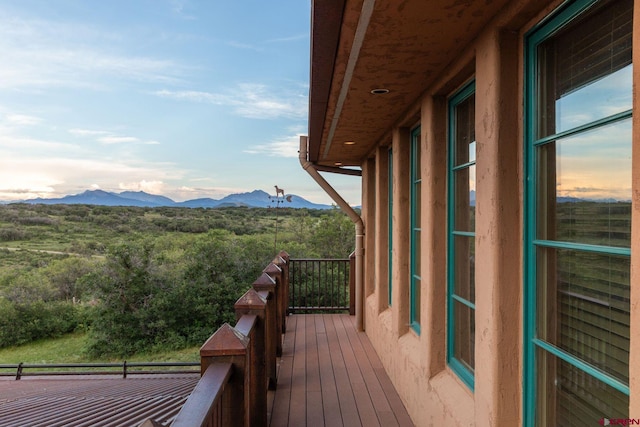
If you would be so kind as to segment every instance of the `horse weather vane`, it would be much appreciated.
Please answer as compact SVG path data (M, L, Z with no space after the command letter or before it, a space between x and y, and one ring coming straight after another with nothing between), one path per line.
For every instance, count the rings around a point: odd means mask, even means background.
M279 222L278 216L278 212L280 205L286 201L287 202L292 203L292 195L286 195L284 189L278 187L278 185L275 185L276 194L275 197L270 195L269 198L272 205L275 204L275 210L276 214L275 223L274 251L276 253L278 253L277 248L278 226Z

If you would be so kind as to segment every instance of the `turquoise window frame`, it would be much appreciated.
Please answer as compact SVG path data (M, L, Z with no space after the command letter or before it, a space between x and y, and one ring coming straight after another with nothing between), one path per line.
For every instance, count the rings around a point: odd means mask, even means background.
M523 398L524 412L523 423L524 427L534 427L536 422L536 350L543 350L613 388L629 396L629 386L565 351L537 337L536 325L537 259L536 250L541 247L546 247L593 252L608 255L632 256L630 248L624 248L537 239L537 217L536 188L537 180L535 154L537 148L553 140L560 140L567 137L633 117L631 109L581 126L541 138L537 138L536 127L538 121L537 100L537 68L538 61L537 48L540 44L599 1L597 0L577 0L564 6L525 35L525 65L524 69L525 121L524 166L525 179L524 212L524 310L523 317L524 341Z
M455 158L456 149L455 128L456 122L455 111L456 107L475 93L476 85L472 80L451 97L448 104L448 157L447 224L447 303L447 362L452 371L473 391L474 387L474 373L470 370L460 361L454 357L456 345L455 338L455 325L454 306L456 301L472 309L475 315L475 303L455 294L455 236L475 237L475 230L472 232L455 230L455 172L464 168L468 168L476 164L475 159L462 165L455 165Z
M388 229L388 306L392 307L393 272L393 262L392 258L393 254L393 152L391 146L388 151Z
M417 258L419 255L417 248L420 244L420 240L417 236L421 234L420 219L418 214L421 210L417 202L421 200L417 192L420 191L421 183L419 157L420 151L420 136L421 128L418 126L411 131L410 172L410 257L410 326L419 336L420 332L419 312L420 308L420 302L417 296L418 288L421 284L421 275L417 268L419 262Z

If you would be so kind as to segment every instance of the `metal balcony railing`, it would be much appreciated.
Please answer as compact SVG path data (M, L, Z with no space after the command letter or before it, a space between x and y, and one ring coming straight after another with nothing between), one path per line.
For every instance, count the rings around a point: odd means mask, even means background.
M350 258L342 259L291 259L289 269L289 312L293 314L317 312L333 313L350 311L350 304L353 299L350 294Z
M187 368L200 367L200 363L196 362L129 362L125 361L121 363L70 363L48 364L30 364L26 363L10 364L0 364L0 376L11 376L18 380L24 377L43 376L117 375L121 375L123 379L130 375L171 374L197 373L201 371Z

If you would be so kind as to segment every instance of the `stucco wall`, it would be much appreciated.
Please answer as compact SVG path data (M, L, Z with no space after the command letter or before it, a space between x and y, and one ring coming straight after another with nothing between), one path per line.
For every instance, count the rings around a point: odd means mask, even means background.
M386 306L387 276L385 268L388 254L385 244L387 221L383 217L388 201L386 179L362 179L377 191L374 219L368 216L367 233L380 233L374 249L365 253L377 273L366 276L375 283L367 288L375 291L365 301L366 331L417 426L522 426L523 330L523 200L522 110L523 94L523 41L525 32L562 2L514 1L460 55L433 87L427 88L418 103L420 117L406 116L390 131L393 156L393 305ZM476 81L477 197L476 202L476 277L475 391L471 391L446 365L446 97L471 77ZM422 131L422 257L421 334L417 335L409 326L409 187L409 130L419 123ZM631 303L630 416L640 416L640 289L632 285ZM640 266L640 168L633 167L633 219L631 284L639 284ZM637 114L634 118L634 136L633 165L640 165L640 120ZM635 0L634 46L640 46L640 0ZM366 173L382 174L388 165L378 157L374 167L366 167ZM640 101L635 95L636 82L640 81L640 66L634 70L634 110ZM379 157L387 154L388 140L374 154ZM634 61L638 59L640 49L634 49ZM401 106L400 110L413 111L412 106Z

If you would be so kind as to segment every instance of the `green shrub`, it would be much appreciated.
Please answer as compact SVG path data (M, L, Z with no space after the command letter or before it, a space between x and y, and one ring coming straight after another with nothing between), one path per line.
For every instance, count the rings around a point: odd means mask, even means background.
M45 338L58 337L77 329L82 315L82 309L64 301L49 302L37 301L29 303L14 303L0 297L0 347L4 347L23 344L39 339Z
M8 242L12 241L16 241L25 240L27 236L26 232L18 228L14 227L5 227L0 229L0 241Z
M176 348L203 343L223 322L235 322L233 304L251 285L273 256L273 249L266 240L251 236L240 237L218 229L197 238L185 252L168 256L159 252L151 241L121 244L111 249L103 270L84 276L82 280L93 290L98 303L90 332L88 352L92 355L108 354L125 357L137 352L152 350L164 346Z

